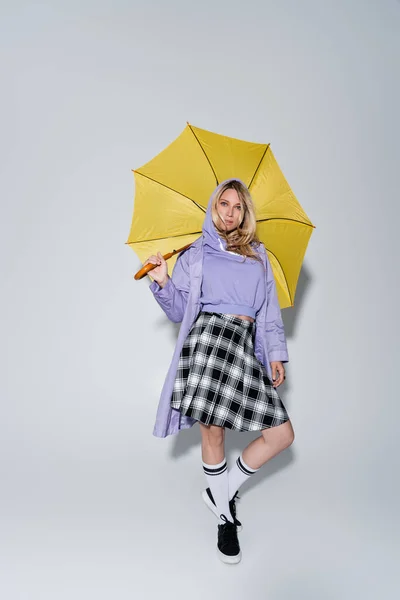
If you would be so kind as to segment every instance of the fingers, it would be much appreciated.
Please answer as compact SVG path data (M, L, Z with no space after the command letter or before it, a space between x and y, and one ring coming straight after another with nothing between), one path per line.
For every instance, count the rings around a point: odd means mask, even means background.
M166 262L163 256L159 251L157 254L158 261L159 259L159 264L166 264Z
M271 362L272 384L274 388L275 388L282 384L284 382L285 376L285 370L283 364L278 362L273 362L272 364Z
M283 383L284 379L284 371L282 370L279 374L277 379L276 381L276 385L277 387Z
M154 264L158 264L158 258L156 256L152 255L143 263L143 266L150 263Z
M271 364L271 373L273 385L275 386L276 374L277 369L275 364Z
M150 264L155 265L151 270L151 277L159 283L165 280L168 275L168 266L166 261L160 252L158 250L157 255L151 255L143 264L143 266Z
M162 264L166 264L166 262L161 253L159 252L158 251L157 255L151 255L143 264L143 266L149 263L150 263L154 264L158 266Z

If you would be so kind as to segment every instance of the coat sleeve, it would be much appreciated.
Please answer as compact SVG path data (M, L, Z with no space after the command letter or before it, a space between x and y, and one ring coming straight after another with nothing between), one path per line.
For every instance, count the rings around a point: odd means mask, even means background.
M149 287L158 303L171 321L178 323L182 321L187 304L189 294L190 284L188 258L188 250L179 254L178 258L175 264L172 272L172 276L168 278L167 284L162 289L156 281L153 281Z
M267 341L268 353L268 358L270 362L274 361L289 362L284 326L281 314L281 310L279 305L275 281L271 265L267 253L266 255L266 264L267 268L266 281L266 300L267 304L266 313L266 328L265 333Z

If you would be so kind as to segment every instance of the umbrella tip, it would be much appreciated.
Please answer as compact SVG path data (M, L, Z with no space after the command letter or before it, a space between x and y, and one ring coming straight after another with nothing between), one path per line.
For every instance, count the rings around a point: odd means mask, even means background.
M190 125L189 121L186 121L187 125L190 126Z

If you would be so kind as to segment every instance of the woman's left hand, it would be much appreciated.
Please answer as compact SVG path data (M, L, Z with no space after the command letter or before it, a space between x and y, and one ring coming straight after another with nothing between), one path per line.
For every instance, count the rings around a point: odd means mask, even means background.
M272 374L272 381L273 387L277 387L282 384L285 378L285 369L282 362L280 361L273 361L271 362L270 362Z

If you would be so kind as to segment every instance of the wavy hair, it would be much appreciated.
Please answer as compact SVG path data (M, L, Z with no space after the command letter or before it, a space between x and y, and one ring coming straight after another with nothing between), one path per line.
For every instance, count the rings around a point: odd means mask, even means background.
M256 249L260 242L256 232L256 220L254 204L248 188L238 180L232 179L227 181L222 187L215 191L211 204L211 211L212 219L220 237L226 241L226 250L235 252L245 257L252 258L262 263L262 259ZM237 193L241 204L239 226L231 232L227 232L218 228L218 217L223 223L224 220L217 210L218 203L222 195L227 189L234 189Z

